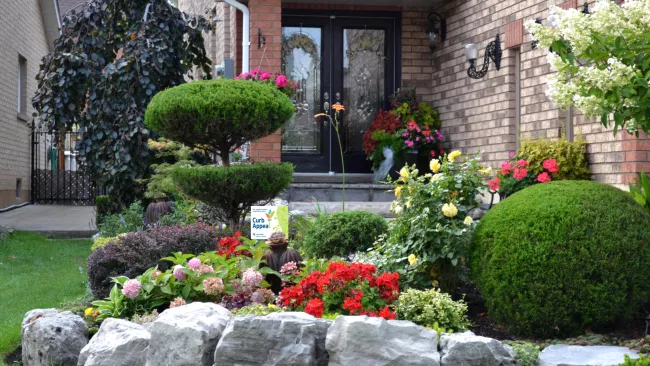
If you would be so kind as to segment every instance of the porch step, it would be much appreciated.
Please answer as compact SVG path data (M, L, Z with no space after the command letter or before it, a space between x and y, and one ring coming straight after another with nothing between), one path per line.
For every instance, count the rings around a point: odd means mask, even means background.
M338 173L331 175L327 173L294 173L293 183L342 183L343 174ZM373 174L357 173L346 173L345 177L346 183L355 184L360 183L364 183L368 184L373 182Z
M289 202L294 203L296 202L311 203L315 201L319 202L332 202L334 203L343 201L343 185L339 183L292 183L287 191L284 192L283 198ZM345 189L345 198L346 202L380 202L389 203L394 200L394 193L389 191L394 187L384 184L360 183L346 184Z
M342 202L289 202L289 208L290 212L297 213L299 212L302 215L307 215L316 216L323 213L328 214L342 211ZM394 214L390 210L390 202L350 202L346 201L345 206L346 211L361 210L372 212L380 215L385 218L390 219L394 218Z

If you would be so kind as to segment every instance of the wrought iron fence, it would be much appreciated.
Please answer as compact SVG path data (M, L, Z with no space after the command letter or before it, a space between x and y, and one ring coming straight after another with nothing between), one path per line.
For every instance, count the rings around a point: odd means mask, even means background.
M94 205L97 189L90 175L81 169L76 159L78 154L76 146L81 134L74 132L69 132L54 134L35 130L32 134L32 173L31 186L33 203L44 204L75 205Z

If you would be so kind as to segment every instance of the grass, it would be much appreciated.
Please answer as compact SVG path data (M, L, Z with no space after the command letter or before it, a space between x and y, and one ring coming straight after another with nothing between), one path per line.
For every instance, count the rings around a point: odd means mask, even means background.
M3 360L6 354L17 348L20 344L21 323L25 313L32 309L58 307L64 302L84 296L87 292L86 259L89 254L92 242L88 239L64 239L50 240L38 234L22 232L15 232L6 241L0 242L0 292L0 365L4 365Z

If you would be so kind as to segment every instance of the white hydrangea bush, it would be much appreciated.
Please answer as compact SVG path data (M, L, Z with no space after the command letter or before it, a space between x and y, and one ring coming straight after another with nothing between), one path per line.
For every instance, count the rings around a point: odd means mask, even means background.
M557 106L564 109L574 105L588 117L600 117L601 123L607 127L613 122L614 132L619 128L624 128L632 134L641 130L647 133L650 127L650 95L648 83L650 76L650 0L627 0L620 6L610 0L598 0L590 14L584 14L581 10L552 7L545 25L529 20L524 24L541 49L549 47L548 61L553 73L547 76L547 96Z

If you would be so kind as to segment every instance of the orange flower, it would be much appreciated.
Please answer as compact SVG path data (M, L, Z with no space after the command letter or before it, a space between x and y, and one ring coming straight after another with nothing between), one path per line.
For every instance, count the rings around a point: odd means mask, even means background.
M134 33L130 35L131 40L135 40L136 38L136 34Z
M323 117L329 116L325 113L321 113L317 114L314 117L314 118Z
M332 110L333 108L336 112L345 111L345 110L344 106L339 103L337 103L332 105Z

